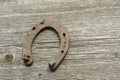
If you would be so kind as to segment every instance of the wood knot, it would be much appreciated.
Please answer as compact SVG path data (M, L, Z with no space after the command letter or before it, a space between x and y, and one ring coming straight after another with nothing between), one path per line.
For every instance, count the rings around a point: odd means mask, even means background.
M5 59L7 62L11 62L13 59L13 55L11 54L7 54L5 55Z

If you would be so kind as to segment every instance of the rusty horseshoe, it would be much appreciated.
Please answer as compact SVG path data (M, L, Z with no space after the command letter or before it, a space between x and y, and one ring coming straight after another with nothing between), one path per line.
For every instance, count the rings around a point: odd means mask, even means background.
M23 60L25 65L27 66L31 66L33 62L32 53L32 45L34 41L34 40L41 31L42 30L46 28L51 28L57 32L60 38L60 47L58 51L58 53L53 62L52 63L48 63L50 71L53 72L58 68L61 62L62 62L66 55L68 51L69 45L69 36L68 32L65 28L64 26L63 26L59 23L55 21L51 20L44 20L44 21L34 27L29 31L25 40L23 44Z

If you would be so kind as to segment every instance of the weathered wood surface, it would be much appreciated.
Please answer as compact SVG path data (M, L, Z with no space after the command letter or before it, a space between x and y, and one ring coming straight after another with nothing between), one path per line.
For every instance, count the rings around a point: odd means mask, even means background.
M0 80L120 80L120 0L0 0ZM26 36L26 32L36 24L40 23L43 19L50 18L56 20L60 22L68 29L71 41L69 50L68 54L65 59L57 70L56 72L52 73L48 71L48 62L55 56L59 46L59 39L57 35L52 31L46 30L39 34L34 43L33 48L33 56L34 62L33 66L29 67L25 67L22 61L22 44Z

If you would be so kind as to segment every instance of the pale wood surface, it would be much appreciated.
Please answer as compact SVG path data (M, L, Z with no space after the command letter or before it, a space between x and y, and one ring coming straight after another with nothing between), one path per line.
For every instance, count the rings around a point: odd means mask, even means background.
M0 80L120 80L120 0L0 0ZM71 41L69 50L68 54L65 59L57 70L56 72L52 73L48 71L48 62L55 56L59 46L59 39L57 35L52 31L46 30L39 34L34 43L33 48L33 56L34 62L33 66L29 67L25 67L22 61L22 44L26 36L26 32L31 29L34 25L39 23L45 18L50 18L56 20L60 22L68 29Z

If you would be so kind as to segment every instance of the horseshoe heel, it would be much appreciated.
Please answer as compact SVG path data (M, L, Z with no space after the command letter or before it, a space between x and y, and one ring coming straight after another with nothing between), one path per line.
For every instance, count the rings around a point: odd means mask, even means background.
M57 22L50 20L44 20L44 21L32 28L33 29L29 31L23 45L23 59L26 66L31 66L33 62L32 53L32 45L34 41L34 40L41 31L42 30L46 28L51 28L57 32L59 36L61 41L60 42L60 47L58 51L58 53L53 62L52 63L48 63L49 65L49 67L50 71L54 72L59 66L61 62L62 62L66 55L69 47L69 35L67 31L64 26L61 25Z

